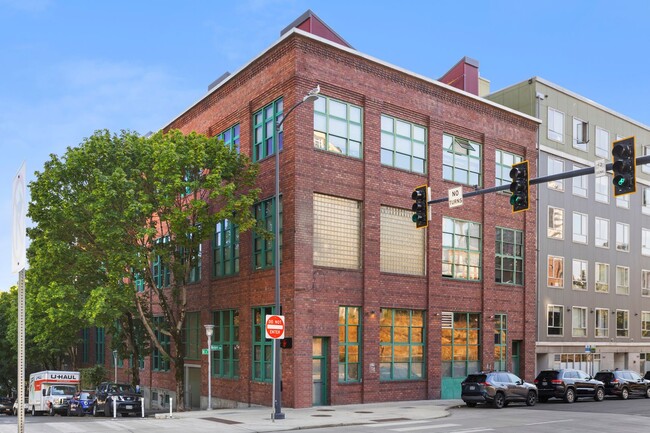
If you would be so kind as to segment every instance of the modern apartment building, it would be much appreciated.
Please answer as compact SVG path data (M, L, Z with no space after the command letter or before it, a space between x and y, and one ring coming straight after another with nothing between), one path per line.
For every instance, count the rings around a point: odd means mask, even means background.
M615 197L611 173L603 176L587 175L537 185L538 236L538 288L537 369L575 367L592 373L600 369L628 368L642 372L650 370L650 166L637 166L637 191L633 194ZM611 161L612 142L623 138L635 136L637 156L648 154L650 147L650 128L584 97L540 78L535 77L489 95L488 99L540 118L542 122L539 133L538 177L594 166L597 160Z
M508 175L512 162L528 159L535 173L537 119L478 96L479 80L476 63L466 58L442 78L465 91L358 52L309 10L283 31L279 40L233 74L225 74L194 104L163 128L218 136L259 163L261 198L254 210L270 231L275 226L274 207L280 205L281 257L281 306L293 347L281 350L283 407L459 397L461 382L468 373L491 368L509 369L530 380L534 379L536 310L535 283L536 211L512 214L508 194L494 193L465 199L462 207L449 208L447 203L432 205L428 228L417 230L412 220L412 192L418 185L429 184L433 198L446 197L450 188L461 186L471 191L511 182ZM214 241L203 246L201 273L189 289L188 341L186 363L187 403L204 408L210 379L214 405L229 402L271 405L272 342L264 337L264 316L274 311L275 243L252 232L241 233L226 220L215 227ZM173 370L155 354L143 360L142 387L159 395L174 388ZM199 348L206 347L203 324L215 324L213 342L223 348L212 353L212 372ZM280 203L275 203L275 152L280 149ZM315 86L320 85L320 97L289 112ZM286 115L280 132L275 125Z

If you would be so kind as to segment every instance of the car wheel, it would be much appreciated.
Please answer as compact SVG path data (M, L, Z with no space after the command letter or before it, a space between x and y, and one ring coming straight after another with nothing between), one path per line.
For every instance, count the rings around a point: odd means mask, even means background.
M574 392L573 388L569 388L565 391L564 400L565 402L570 403L574 403L575 399L575 390Z
M477 403L475 402L466 402L466 405L469 407L476 407L477 405Z
M71 410L69 405L66 410L66 416L69 416L67 417L71 416Z
M646 387L645 394L645 398L650 398L650 387L648 387L647 389Z
M493 406L498 409L504 408L505 404L505 398L503 394L503 393L498 392L495 396L493 402Z
M33 405L31 408L31 414L32 416L36 416L36 413L35 408Z
M594 397L594 400L599 402L604 400L605 394L604 389L600 387L599 386L596 390Z
M12 411L14 416L17 416L17 409L13 409ZM649 389L650 391L650 388Z
M96 417L98 416L97 405L98 404L94 404L92 408L92 414L95 418Z
M533 406L536 404L537 400L537 394L533 391L529 391L526 400L526 405L529 406Z
M54 416L55 414L54 410L52 405L50 405L48 411L48 415L50 416Z
M628 389L624 387L621 391L620 398L623 400L627 400L629 397L629 393Z

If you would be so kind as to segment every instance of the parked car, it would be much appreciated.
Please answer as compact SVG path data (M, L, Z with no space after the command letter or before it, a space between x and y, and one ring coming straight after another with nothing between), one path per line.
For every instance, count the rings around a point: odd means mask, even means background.
M6 397L0 397L0 414L3 413L7 415L12 415L13 413L13 405L14 401L12 398Z
M12 409L12 414L15 416L19 415L18 414L18 400L16 399L13 404ZM25 395L23 407L25 413L29 412L29 408L28 399Z
M647 371L644 376L644 379L649 380L650 380L650 371Z
M95 397L95 392L91 390L83 390L76 393L69 401L67 413L68 416L72 415L83 416L87 414L93 413L93 410L96 398Z
M492 404L495 408L500 409L512 402L525 402L526 405L531 406L535 405L537 401L538 395L537 387L530 383L525 382L517 376L511 373L502 371L494 371L490 372L483 372L469 375L461 384L462 388L461 397L468 407L473 407L480 403Z
M95 392L95 404L93 405L92 412L95 417L102 413L108 417L112 416L113 410L113 401L116 405L116 411L124 417L130 414L137 414L141 413L141 396L131 385L112 382L103 382L97 388Z
M650 398L650 380L646 380L637 372L629 370L616 370L612 371L600 371L595 375L595 379L603 382L605 387L605 391L607 395L615 395L624 400L632 396L642 396L646 398Z
M572 403L579 398L590 397L597 401L603 401L605 394L604 383L591 377L582 370L568 369L550 370L543 370L539 373L534 382L538 389L539 401L544 403L550 398L554 398L563 399L565 402Z

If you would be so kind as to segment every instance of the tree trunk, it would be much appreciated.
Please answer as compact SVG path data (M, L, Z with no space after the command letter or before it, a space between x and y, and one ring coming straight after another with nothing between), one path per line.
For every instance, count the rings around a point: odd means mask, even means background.
M174 362L176 385L176 402L177 400L176 409L178 411L185 411L185 406L184 385L185 381L184 362L184 351L182 346L176 345L176 348L174 358Z

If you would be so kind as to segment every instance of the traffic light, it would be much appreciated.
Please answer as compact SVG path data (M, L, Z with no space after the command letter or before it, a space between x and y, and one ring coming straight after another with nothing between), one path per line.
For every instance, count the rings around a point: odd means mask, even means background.
M509 175L512 180L510 187L510 190L512 194L510 198L510 202L513 212L526 211L529 207L529 163L527 160L513 165Z
M613 173L614 195L618 196L636 192L636 185L635 172L636 168L635 147L635 137L629 137L624 139L613 142L612 152L613 160Z
M292 348L292 339L291 337L287 337L285 338L280 340L280 347L283 349L288 349Z
M423 185L418 187L413 191L412 195L412 199L415 201L412 207L413 212L415 212L412 217L412 221L416 223L416 228L422 228L428 226L428 189L427 185Z

